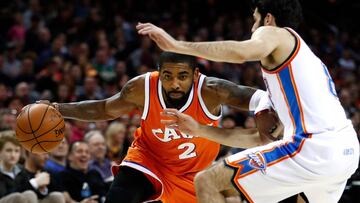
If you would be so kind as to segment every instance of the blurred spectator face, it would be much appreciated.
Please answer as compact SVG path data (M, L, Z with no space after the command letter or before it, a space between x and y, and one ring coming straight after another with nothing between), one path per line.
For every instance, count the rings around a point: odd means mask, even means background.
M246 128L255 128L256 126L255 119L253 117L249 116L248 116L245 121L244 126Z
M95 78L91 77L86 77L85 80L84 84L84 88L86 92L95 92L97 87L97 80Z
M7 89L5 85L0 83L0 101L5 101L8 97Z
M14 98L12 98L9 103L8 108L16 110L18 112L22 111L21 110L24 106L24 105L21 100L20 98L16 97Z
M28 84L28 83L25 82L21 82L16 86L15 95L21 98L23 98L29 96L30 92L30 88Z
M124 140L126 136L126 126L122 123L118 122L114 122L110 124L106 132L107 142L108 140L108 145L110 148L114 146L118 146L125 142L124 141Z
M49 154L48 153L40 154L36 154L28 152L27 151L28 156L26 160L26 162L30 162L37 170L43 170L44 167L47 160L48 160L49 156Z
M16 128L16 110L6 109L2 109L0 112L0 129L5 130L11 130L9 129L15 130Z
M51 35L49 30L45 27L44 27L40 29L38 35L40 42L45 43L46 43L50 42L51 38Z
M54 51L59 52L64 45L65 45L66 39L65 35L64 34L60 34L60 35L56 37L53 43L53 50L56 50Z
M81 80L82 76L82 72L80 66L76 65L73 65L71 69L71 75L74 79L78 81Z
M25 58L22 62L22 73L28 74L32 74L33 72L33 60L29 58Z
M69 97L69 89L67 85L63 84L61 84L58 89L58 94L59 100L64 101L68 99Z
M236 125L236 123L234 119L230 117L227 117L223 119L222 122L222 127L227 129L231 129L235 127Z
M70 153L69 156L70 166L74 169L79 170L85 172L88 170L89 163L90 157L90 153L88 144L83 142L76 142L75 144L74 142L73 148Z
M79 49L79 55L88 56L89 52L89 48L87 43L81 43Z
M340 95L340 100L342 104L346 107L352 106L351 105L351 96L350 92L346 89L345 88L341 90Z
M96 62L99 64L106 64L108 58L107 55L106 51L103 49L99 50L98 50L96 54Z
M121 75L126 74L126 63L124 61L120 61L118 62L117 62L115 70L117 74L117 75Z
M18 143L16 144L10 141L5 141L1 149L0 150L0 160L2 160L2 162L3 166L7 169L12 169L12 167L18 163L20 158L21 152L21 148L19 144Z
M104 137L100 132L98 132L91 136L88 142L90 150L90 154L93 159L98 160L102 160L105 158L106 152L106 145Z
M97 121L99 122L95 122L95 125L96 129L102 132L105 132L108 126L108 122L106 121Z
M51 156L55 157L64 158L62 157L67 157L69 145L67 140L65 137L60 144L50 152Z

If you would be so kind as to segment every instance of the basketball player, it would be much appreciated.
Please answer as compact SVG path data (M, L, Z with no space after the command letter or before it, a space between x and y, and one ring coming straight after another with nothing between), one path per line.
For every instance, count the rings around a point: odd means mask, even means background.
M264 146L253 148L228 157L225 162L199 173L195 179L196 191L199 202L208 203L214 202L218 203L225 202L222 191L235 188L246 196L249 201L259 203L264 202L268 203L277 202L294 194L304 192L310 202L321 203L334 203L338 201L344 189L346 181L358 166L359 156L359 143L352 125L346 117L335 91L334 84L325 65L314 54L303 40L291 27L295 28L301 18L301 6L297 0L256 0L253 15L255 22L253 26L251 39L242 41L190 42L178 41L173 38L162 29L148 23L137 25L139 34L147 35L152 39L164 50L185 54L193 55L216 61L239 63L250 61L260 61L262 66L262 72L269 96L269 103L272 103L284 126L285 130L283 139ZM176 110L167 110L166 114L172 116L172 120L163 121L173 129L178 129L189 135L196 135L219 141L223 136L230 137L235 131L215 128L210 126L200 125L189 116L182 114Z
M112 168L115 175L114 181L108 193L106 202L127 203L140 202L154 200L160 200L164 203L196 203L193 181L195 174L207 167L213 162L219 152L219 144L202 138L187 135L166 127L161 122L160 112L167 108L175 108L193 117L199 122L206 125L217 126L221 113L221 104L232 106L244 110L254 110L262 96L267 94L263 91L248 87L240 86L228 81L202 75L196 67L196 57L185 55L166 52L160 54L159 71L144 74L129 81L119 93L112 97L104 100L53 104L65 118L75 119L87 121L94 121L115 119L135 109L139 109L142 113L141 120L141 127L135 131L135 140L129 150L127 155L121 164ZM240 147L245 147L259 143L254 131L248 129L243 131L243 139L230 144ZM268 130L274 126L270 124Z

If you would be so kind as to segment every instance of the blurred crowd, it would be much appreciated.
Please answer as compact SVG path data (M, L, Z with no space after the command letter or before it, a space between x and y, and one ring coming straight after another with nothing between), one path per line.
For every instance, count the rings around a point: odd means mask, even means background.
M135 28L136 22L151 22L163 28L178 39L195 41L221 40L225 39L240 40L247 39L251 36L252 16L248 1L186 0L170 2L163 0L150 0L146 1L134 0L117 1L85 0L14 0L0 3L0 98L0 129L2 135L0 139L0 157L5 163L6 149L11 148L16 151L20 144L11 138L14 134L16 116L25 105L40 100L49 100L53 102L69 102L93 99L104 99L120 91L126 82L133 77L157 69L157 61L160 51L148 38L137 35ZM133 139L133 133L140 124L140 112L132 112L113 121L88 123L79 121L66 120L66 138L58 148L49 154L43 155L36 155L19 150L19 159L14 164L19 175L33 181L19 191L12 190L11 186L0 183L0 203L6 195L16 192L22 192L32 199L38 198L44 201L54 202L75 201L91 202L94 198L101 202L112 179L110 168L112 162L121 160L126 154L127 149ZM360 131L360 46L360 33L356 27L342 24L340 20L332 22L327 16L313 18L314 11L304 6L305 23L297 30L314 51L326 64L335 82L339 98L359 135ZM234 64L216 63L198 58L198 62L201 72L207 75L227 79L239 84L264 89L259 63ZM253 117L247 113L234 110L223 106L222 126L227 128L242 127L247 128L256 127ZM348 183L342 202L356 202L360 199L359 195L360 175L358 171ZM322 4L331 8L344 1L329 0ZM6 177L7 166L0 166L0 178ZM231 149L224 147L221 155L231 153Z

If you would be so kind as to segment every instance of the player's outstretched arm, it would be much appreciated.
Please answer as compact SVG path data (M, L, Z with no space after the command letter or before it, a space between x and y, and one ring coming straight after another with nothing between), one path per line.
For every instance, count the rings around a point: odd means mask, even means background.
M231 41L197 42L188 42L175 40L175 39L162 29L150 23L139 23L136 27L139 34L149 36L159 47L165 51L169 51L184 54L193 55L214 61L234 63L242 63L246 61L258 61L270 55L275 50L279 43L279 39L277 39L276 28L269 26L264 26L257 29L253 34L251 40L239 41Z
M134 78L127 82L120 92L109 98L102 100L90 100L78 102L68 103L52 103L60 112L65 118L72 119L87 121L95 121L110 120L115 119L119 117L124 114L129 112L136 108L141 109L142 111L144 100L144 75Z
M211 111L213 107L217 107L220 105L227 105L240 110L247 111L254 111L260 100L262 96L266 94L265 91L250 87L246 86L238 85L230 81L214 77L207 77L202 88L202 94L205 104Z
M181 131L182 132L189 135L201 137L217 142L221 144L233 147L238 147L247 148L257 146L264 144L263 140L260 137L256 128L250 129L242 129L238 128L234 129L223 129L200 124L196 121L190 116L182 113L175 109L165 109L162 113L163 116L168 117L162 119L161 122L165 124L166 127Z

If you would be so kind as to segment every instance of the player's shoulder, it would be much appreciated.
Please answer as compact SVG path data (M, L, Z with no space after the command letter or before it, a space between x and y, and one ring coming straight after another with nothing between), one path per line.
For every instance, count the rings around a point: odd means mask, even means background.
M275 26L262 26L258 28L253 32L251 39L252 38L257 38L261 37L272 38L280 38L289 33L286 29L286 28L279 27Z
M145 82L147 74L144 74L137 76L131 79L127 82L126 83L123 88L122 91L126 91L128 94L133 95L144 94L144 90Z

